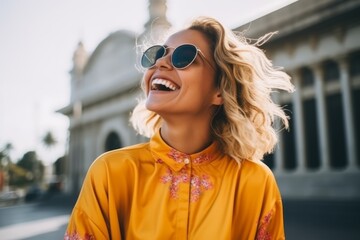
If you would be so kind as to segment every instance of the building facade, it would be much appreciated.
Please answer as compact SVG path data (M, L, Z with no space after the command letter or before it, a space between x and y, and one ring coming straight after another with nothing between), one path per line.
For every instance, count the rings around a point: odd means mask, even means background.
M274 153L265 157L265 161L274 171L284 198L308 199L321 198L347 199L360 197L359 123L360 116L358 104L360 103L360 29L360 1L319 0L319 1L301 0L233 30L244 32L246 37L257 38L270 31L279 31L263 47L275 65L284 67L291 76L296 88L295 94L274 93L273 98L286 109L290 117L290 131L279 131L280 142ZM103 40L89 57L81 43L74 55L74 67L71 73L71 100L69 105L59 111L68 116L70 120L66 186L68 191L77 192L89 166L97 156L108 150L144 141L145 139L135 134L128 122L129 115L140 93L139 86L141 74L136 68L137 58L135 49L137 40L147 37L161 29L169 28L170 24L166 19L166 0L151 0L149 6L150 20L145 25L146 31L137 37L134 33L122 31L113 33Z
M301 0L234 30L244 32L247 37L254 38L262 37L265 33L279 31L263 47L266 53L276 66L282 66L291 77L296 89L295 94L274 93L273 98L285 108L290 118L290 131L280 131L280 144L273 154L265 157L265 161L273 170L277 178L283 196L291 198L360 198L360 192L359 127L360 113L360 54L360 2L356 1L320 0L322 1Z
M70 72L71 82L71 95L70 104L57 111L69 117L69 131L68 150L66 162L66 173L63 178L65 191L78 193L88 168L99 155L107 151L144 141L146 139L138 135L129 125L130 113L136 104L141 92L140 85L142 74L138 68L137 44L142 41L156 38L160 31L169 29L171 25L166 18L166 0L149 0L149 20L145 25L145 31L141 34L122 30L112 33L99 44L90 55L80 41L73 57L73 68Z

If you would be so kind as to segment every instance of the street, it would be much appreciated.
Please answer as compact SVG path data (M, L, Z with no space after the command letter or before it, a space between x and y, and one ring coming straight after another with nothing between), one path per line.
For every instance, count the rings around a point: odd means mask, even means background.
M286 239L295 240L359 240L360 232L360 220L359 216L360 212L360 200L344 201L326 201L316 200L302 201L298 200L288 201L284 201L284 214L286 235Z
M28 203L20 203L16 205L8 206L0 208L0 240L51 240L62 239L66 228L67 221L74 203L76 199L62 194L56 194L50 198L38 202Z
M359 239L360 233L360 201L294 201L284 201L284 212L286 235L286 239L295 240L352 240ZM75 199L65 195L60 194L51 197L50 199L35 203L21 203L16 205L0 208L0 240L50 240L63 239L64 234L68 218L75 200Z

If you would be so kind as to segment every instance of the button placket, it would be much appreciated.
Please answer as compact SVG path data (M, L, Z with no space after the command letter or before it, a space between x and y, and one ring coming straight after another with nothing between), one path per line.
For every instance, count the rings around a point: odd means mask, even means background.
M178 214L178 230L179 228L178 235L179 239L188 239L189 210L191 195L191 162L190 158L186 157L182 159L183 163L185 164L182 170L183 178L187 179L188 180L182 182L179 186L179 193Z

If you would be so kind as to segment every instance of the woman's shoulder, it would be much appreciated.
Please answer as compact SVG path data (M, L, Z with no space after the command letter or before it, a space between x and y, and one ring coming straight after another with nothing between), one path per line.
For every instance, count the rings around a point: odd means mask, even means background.
M280 199L279 191L277 185L275 177L272 171L266 164L261 161L243 161L241 166L240 183L244 191L247 191L250 195L255 196L254 194L258 195L260 199L265 196L272 196L273 199Z
M263 162L259 160L244 160L242 163L242 169L249 172L254 173L254 172L265 175L273 175L272 170Z
M111 167L111 168L116 167L138 164L142 161L150 160L150 156L151 156L149 149L149 143L142 143L134 145L133 145L113 150L108 151L102 154L98 157L97 157L93 163L93 165L105 165Z
M248 160L244 160L241 164L241 178L250 180L254 182L261 182L263 183L264 181L269 182L273 182L275 179L274 175L271 169L263 162L259 160L257 161Z

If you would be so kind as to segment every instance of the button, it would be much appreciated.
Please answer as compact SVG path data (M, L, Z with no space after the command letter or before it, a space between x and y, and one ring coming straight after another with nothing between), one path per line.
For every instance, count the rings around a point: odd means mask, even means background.
M187 158L185 158L184 161L185 164L189 164L190 162L191 161Z

